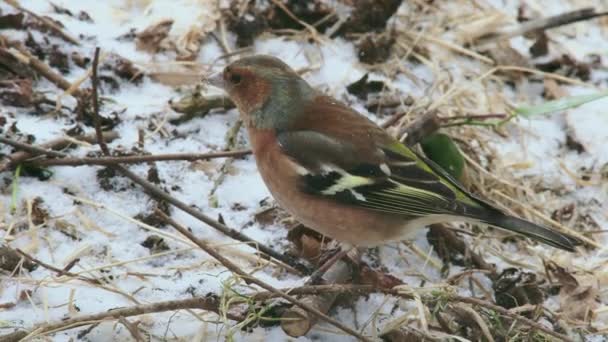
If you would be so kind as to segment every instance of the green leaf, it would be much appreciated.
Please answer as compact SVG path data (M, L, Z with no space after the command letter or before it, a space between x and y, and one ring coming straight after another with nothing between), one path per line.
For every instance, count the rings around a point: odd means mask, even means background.
M604 97L608 96L608 89L597 93L568 97L546 102L535 106L522 106L515 108L515 114L528 118L534 116L546 114L577 107L583 104L600 99Z
M455 143L449 136L442 133L436 133L427 137L420 143L423 150L427 157L432 160L457 179L460 179L463 173L464 167L464 159Z

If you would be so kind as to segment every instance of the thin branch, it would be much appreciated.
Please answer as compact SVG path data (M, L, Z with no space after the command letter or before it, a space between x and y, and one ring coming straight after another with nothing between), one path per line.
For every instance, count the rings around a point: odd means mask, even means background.
M28 331L19 331L6 335L0 337L0 341L18 341L29 335L38 335L46 333L61 331L75 328L106 320L117 320L123 317L128 317L161 312L188 309L201 309L219 314L219 299L214 295L210 295L205 297L198 297L181 300L175 300L146 304L138 305L130 307L115 309L105 312L76 317L53 323L39 325ZM228 314L229 318L235 320L241 319L241 317Z
M89 143L94 144L97 142L95 134L72 137L72 139L62 138L55 139L39 146L23 143L8 138L0 135L0 142L14 147L20 150L7 156L0 162L0 172L4 171L17 165L37 155L51 155L47 152L50 150L60 150L68 147L74 143L74 140L80 140ZM108 142L116 139L120 136L115 132L112 131L108 132L104 132L104 137Z
M102 130L101 125L101 121L99 113L98 85L99 82L98 77L98 69L100 49L99 47L96 47L92 64L92 94L94 117L94 124L98 143L103 154L110 157L110 152L104 139Z
M241 157L251 154L251 150L238 150L234 151L227 151L207 153L179 153L169 154L147 155L122 156L104 157L73 157L54 159L45 159L28 161L28 163L40 166L71 166L94 165L102 165L109 166L119 164L130 164L150 162L161 161L186 161L207 160L220 158Z
M480 38L480 41L486 42L491 41L506 40L518 36L524 35L531 32L549 29L574 23L580 21L592 19L594 18L608 15L608 12L603 12L597 13L594 8L590 7L563 13L554 16L541 18L525 22L514 28L505 30L501 32L494 32Z
M158 217L173 227L193 242L208 254L217 260L229 270L242 278L248 283L252 283L256 285L297 306L325 321L345 332L363 341L372 341L368 338L359 333L315 308L298 300L294 297L248 274L231 261L222 255L205 241L199 239L192 234L186 227L182 226L157 208L155 212Z
M81 89L71 89L72 84L59 74L53 70L45 63L33 55L22 46L19 43L15 46L19 53L23 55L27 59L27 64L39 74L54 84L61 89L65 91L70 91L72 95L78 98L82 98L85 94ZM18 58L21 60L24 58Z

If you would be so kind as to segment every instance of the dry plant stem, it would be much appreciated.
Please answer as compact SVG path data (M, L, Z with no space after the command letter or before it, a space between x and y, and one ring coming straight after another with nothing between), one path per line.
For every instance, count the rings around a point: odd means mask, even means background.
M26 253L19 249L15 251L28 260L40 266L56 273L60 276L65 275L86 282L97 285L102 283L99 280L93 279L69 272L65 269L60 269L46 263Z
M283 313L282 317L281 326L284 332L288 335L294 337L298 337L306 335L318 321L318 317L313 315L299 307L294 306ZM331 265L331 266L324 274L322 280L324 284L342 284L351 280L353 275L352 270L348 262L340 259ZM332 307L340 292L325 293L303 297L299 300L317 309L322 312L327 313Z
M30 53L23 46L17 45L16 47L19 52L27 58L27 64L39 74L54 84L58 87L65 91L69 90L72 84L64 78L53 70L46 64ZM73 96L80 98L84 96L84 92L79 89L75 89L72 93Z
M180 153L170 154L148 155L127 156L105 157L75 157L71 158L49 159L27 161L29 163L40 166L70 166L93 165L102 165L107 166L119 164L130 164L150 162L161 161L191 161L217 159L217 158L242 157L251 154L251 150L238 150L234 151L230 151L206 153Z
M94 117L94 122L97 139L99 145L101 150L105 155L109 156L110 152L104 139L103 138L103 134L101 126L101 120L99 114L98 89L98 83L99 83L97 71L98 67L99 59L100 48L96 47L92 64L92 94Z
M65 40L75 45L79 46L80 42L75 38L66 32L60 27L49 19L42 17L31 11L20 6L16 0L5 1L16 9L24 12L30 15L40 22L52 31L54 32Z
M236 240L252 245L261 252L286 264L306 274L309 272L307 267L291 258L275 251L267 246L255 241L242 233L226 226L196 210L168 194L150 182L136 175L121 165L116 164L110 166L129 179L143 187L146 192L151 196L169 203L228 236ZM92 67L93 101L94 109L93 113L98 142L103 152L107 156L111 155L103 139L103 135L99 115L99 109L97 103L97 66L99 51L98 47L95 52L95 56Z
M114 309L106 312L76 317L53 323L39 325L27 332L19 331L6 335L0 337L0 341L20 341L27 335L38 336L42 334L66 330L71 329L101 321L108 320L113 320L121 318L153 313L178 310L187 309L201 309L219 314L219 301L217 297L213 296L208 296L204 297L197 297L184 300L174 300L140 305L124 308ZM231 315L227 315L231 319L239 319L241 318Z
M257 285L262 288L273 293L278 297L284 299L311 314L327 322L348 334L353 336L363 341L372 341L338 321L326 315L326 314L311 306L298 300L294 297L248 274L231 261L223 256L206 242L197 238L187 229L156 208L155 212L158 217L173 227L193 242L208 254L217 260L230 271L239 276L247 282Z
M4 158L4 160L0 162L0 172L17 165L36 155L47 155L48 149L55 150L60 150L65 148L72 144L73 140L62 138L56 139L42 145L39 148L35 146L18 142L4 137L0 137L0 142L13 146L21 150ZM73 137L74 140L80 140L92 144L97 143L96 134L85 135ZM104 141L110 141L114 140L119 137L118 133L111 131L107 132L104 132Z
M118 320L121 324L125 326L131 335L135 340L137 342L143 342L147 340L141 335L141 333L138 328L137 325L132 323L125 318L121 316Z
M582 9L576 10L549 17L532 20L528 21L513 29L507 31L495 33L489 35L481 38L481 40L486 41L490 40L495 41L508 39L535 31L545 30L570 24L580 21L587 20L598 17L608 15L608 12L597 13L594 8L584 8Z

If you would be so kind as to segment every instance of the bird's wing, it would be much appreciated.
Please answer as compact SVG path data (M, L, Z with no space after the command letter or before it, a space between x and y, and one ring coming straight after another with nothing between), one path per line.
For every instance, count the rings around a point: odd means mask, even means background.
M477 211L486 209L486 205L470 195L461 185L440 168L391 137L371 121L343 105L328 97L320 97L311 105L303 109L305 121L299 120L291 130L277 133L277 138L283 152L300 166L300 188L304 192L373 210L409 216L444 215L477 216Z

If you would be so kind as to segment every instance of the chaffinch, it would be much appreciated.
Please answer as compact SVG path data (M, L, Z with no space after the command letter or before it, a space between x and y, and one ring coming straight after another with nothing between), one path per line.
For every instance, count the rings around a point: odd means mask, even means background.
M463 221L479 223L515 232L564 250L571 251L580 243L577 239L516 217L507 215L489 203L471 194L455 179L433 162L402 144L370 120L338 101L317 91L281 60L270 56L259 55L240 59L228 65L214 83L225 90L236 105L247 128L258 169L266 185L277 202L303 224L340 242L355 246L367 247L405 239L418 229L430 224L451 221Z

